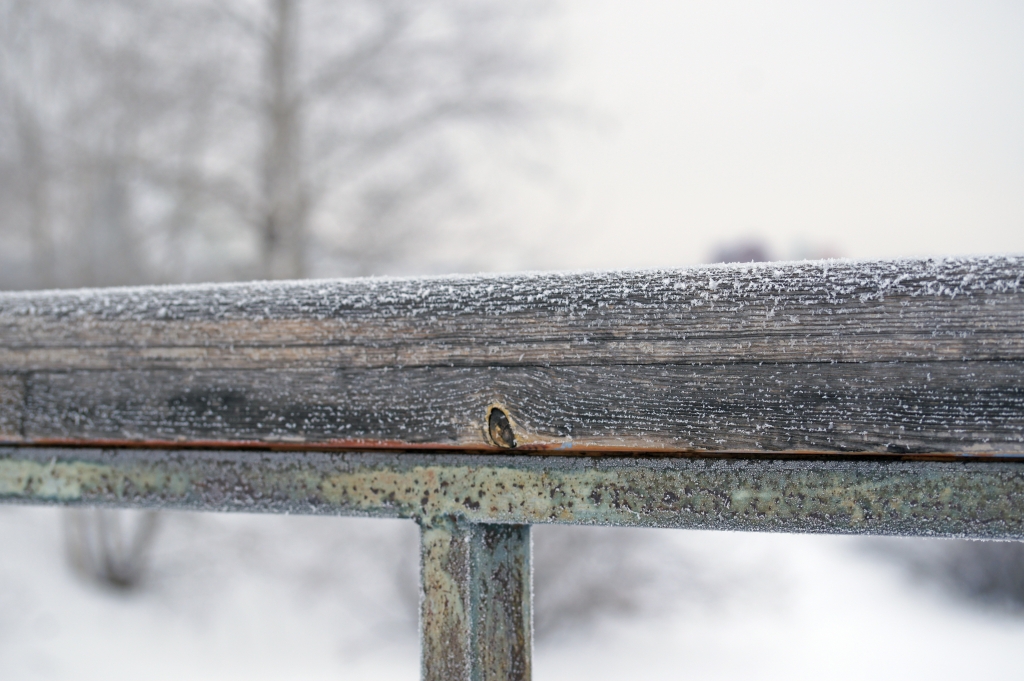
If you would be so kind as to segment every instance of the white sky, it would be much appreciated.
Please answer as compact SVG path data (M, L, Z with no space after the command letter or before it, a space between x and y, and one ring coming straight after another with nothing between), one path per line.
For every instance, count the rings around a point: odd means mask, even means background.
M585 122L560 125L550 141L549 176L555 187L553 200L517 198L506 217L531 266L605 268L684 265L703 261L716 244L748 236L761 236L780 259L825 249L855 258L1024 252L1024 3L969 2L626 2L622 0L564 0L559 97L590 109Z

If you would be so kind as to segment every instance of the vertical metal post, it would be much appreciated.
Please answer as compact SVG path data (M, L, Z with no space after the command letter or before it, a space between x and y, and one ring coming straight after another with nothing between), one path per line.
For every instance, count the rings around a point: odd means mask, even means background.
M528 681L531 677L532 636L532 584L530 527L525 525L476 524L448 517L421 521L421 601L420 616L422 681Z

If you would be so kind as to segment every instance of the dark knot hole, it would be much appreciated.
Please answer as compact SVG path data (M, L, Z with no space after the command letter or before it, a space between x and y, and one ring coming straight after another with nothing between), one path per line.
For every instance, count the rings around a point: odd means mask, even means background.
M505 448L515 448L517 444L513 430L507 414L501 408L493 407L490 411L488 417L488 429L491 440L497 446Z

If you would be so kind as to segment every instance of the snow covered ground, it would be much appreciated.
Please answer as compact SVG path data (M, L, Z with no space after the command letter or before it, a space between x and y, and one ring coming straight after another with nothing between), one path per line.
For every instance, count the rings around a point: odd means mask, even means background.
M417 532L413 523L397 521L164 513L148 577L141 589L126 593L101 588L72 573L64 558L60 509L0 507L0 677L7 679L416 679L418 675L414 582ZM977 609L913 579L864 539L643 530L628 548L648 561L624 565L602 577L598 568L564 558L585 551L586 537L609 538L608 529L536 528L537 565L568 564L567 572L538 584L538 599L567 609L573 602L558 597L590 579L641 580L647 587L582 619L560 620L548 609L535 654L535 679L563 679L843 679L848 678L1017 679L1024 662L1024 619ZM596 552L591 563L611 560Z

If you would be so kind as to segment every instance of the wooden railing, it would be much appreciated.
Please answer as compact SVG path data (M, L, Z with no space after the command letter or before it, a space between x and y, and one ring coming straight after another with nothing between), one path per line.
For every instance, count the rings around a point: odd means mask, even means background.
M411 517L422 526L421 609L424 679L525 679L531 675L530 524L549 522L744 530L1024 538L1024 258L821 263L709 267L664 271L265 283L0 294L0 499L15 502Z

